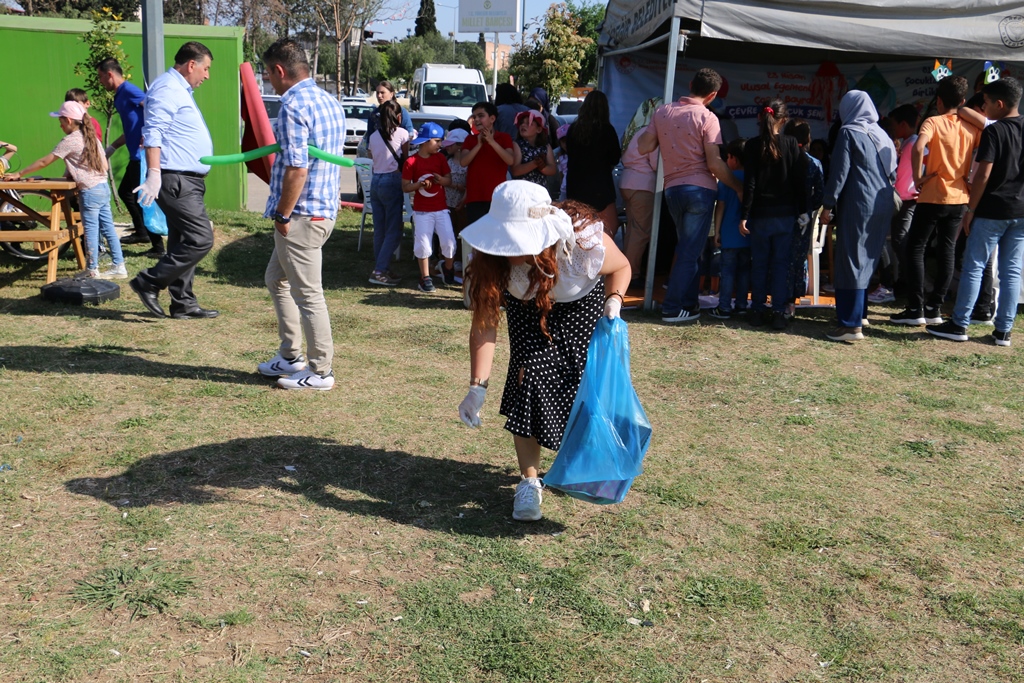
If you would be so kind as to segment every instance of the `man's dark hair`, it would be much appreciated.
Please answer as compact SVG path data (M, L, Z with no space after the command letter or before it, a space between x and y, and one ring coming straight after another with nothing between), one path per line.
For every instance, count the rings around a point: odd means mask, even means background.
M290 80L309 77L310 67L305 51L292 39L280 39L272 44L263 52L262 59L265 66L269 69L276 65L280 65Z
M117 59L112 58L108 58L101 61L97 64L97 70L104 73L114 72L123 77L123 70Z
M742 138L731 140L725 147L725 153L723 156L723 160L727 160L728 155L735 158L742 164L744 146L748 140Z
M472 129L469 123L464 120L459 118L455 118L450 122L446 131L450 131L458 129L466 132L472 134Z
M891 111L887 117L895 123L904 123L915 128L920 116L920 114L915 106L911 104L904 104Z
M509 83L501 83L496 86L494 101L495 105L514 104L522 104L522 98L515 86Z
M984 95L987 95L990 101L1001 101L1008 107L1012 109L1018 105L1021 99L1022 93L1022 88L1020 83L1017 79L1007 76L988 84L984 85L982 91Z
M690 85L690 90L691 94L697 97L705 97L720 90L722 83L722 77L715 70L708 68L701 68L694 76Z
M784 134L795 138L799 145L803 147L809 146L811 139L811 131L809 123L805 120L801 119L790 119L786 124L784 128Z
M946 77L939 81L936 92L936 96L945 106L949 110L957 108L965 100L969 87L968 81L961 76L951 76Z
M982 108L984 104L984 98L983 93L979 91L970 97L965 104L966 107L973 109L978 110Z
M497 118L498 112L496 105L487 101L481 101L473 105L472 112L474 112L478 109L483 109L487 115Z
M176 53L174 60L175 66L182 66L193 60L198 61L207 56L212 61L213 57L212 52L204 45L196 41L190 41L183 44Z

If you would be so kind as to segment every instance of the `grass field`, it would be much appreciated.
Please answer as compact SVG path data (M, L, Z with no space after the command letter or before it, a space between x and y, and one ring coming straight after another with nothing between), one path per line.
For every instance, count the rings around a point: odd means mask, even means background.
M358 215L347 213L325 250L325 279L336 344L336 388L330 392L283 392L254 372L277 349L276 321L261 275L273 243L264 222L251 214L215 214L218 241L196 278L200 304L222 311L217 320L163 321L149 315L126 286L120 299L100 307L58 306L38 298L43 272L0 260L0 681L453 681L638 681L1024 681L1024 480L1021 461L1024 358L1018 348L995 348L973 327L969 343L955 344L880 323L892 309L878 308L866 341L853 345L826 342L828 311L804 315L787 334L756 332L740 323L665 326L654 316L629 311L634 383L655 430L644 473L622 505L598 508L548 492L543 522L527 526L510 520L516 460L497 411L508 351L502 338L481 430L465 429L455 413L467 385L469 317L456 290L418 294L408 238L398 267L406 285L390 291L368 285L372 250L355 251ZM149 262L132 256L131 274Z

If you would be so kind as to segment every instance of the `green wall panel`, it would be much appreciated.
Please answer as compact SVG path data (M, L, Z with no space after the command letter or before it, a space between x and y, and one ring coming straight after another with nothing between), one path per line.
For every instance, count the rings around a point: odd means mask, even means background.
M89 54L80 36L91 28L90 21L0 16L0 42L5 56L4 95L0 109L0 140L8 140L18 146L21 168L48 153L63 136L57 120L47 115L59 107L67 90L73 87L84 87L83 79L75 75L73 66ZM195 98L210 129L216 154L239 153L241 131L239 66L242 60L243 29L234 27L165 25L165 58L169 69L179 46L189 40L198 40L209 47L214 56L210 79L195 90ZM207 180L206 203L211 207L230 209L244 208L246 200L245 166L214 166ZM119 35L127 54L133 83L143 88L141 23L124 23ZM113 156L112 165L118 180L127 161L127 151L122 148ZM120 121L115 111L108 140L113 140L121 134ZM63 165L59 162L43 171L45 175L58 176L63 173ZM106 129L102 115L93 110L94 115Z

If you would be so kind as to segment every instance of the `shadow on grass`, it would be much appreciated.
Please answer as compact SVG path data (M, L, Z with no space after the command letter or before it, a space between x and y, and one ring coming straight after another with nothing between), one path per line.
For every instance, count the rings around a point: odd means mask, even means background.
M50 302L44 299L40 294L23 299L0 298L0 314L30 316L48 316L75 317L105 320L115 320L127 323L156 323L163 319L155 317L139 303L138 310L125 311L108 308L103 304L86 304L82 305ZM138 303L137 296L125 286L121 286L121 297L127 294Z
M74 479L65 483L68 491L97 498L113 505L126 499L132 507L171 503L208 504L225 499L219 490L271 488L302 497L318 505L349 514L382 519L432 530L488 537L548 534L565 529L561 524L547 520L527 525L511 522L511 487L519 480L498 466L419 456L400 451L388 451L338 443L332 440L293 436L270 436L258 438L243 438L150 456L132 465L122 474L107 478Z
M265 385L267 381L253 373L211 366L167 363L131 355L137 353L148 353L147 349L110 345L81 345L72 347L28 345L24 346L7 346L0 349L0 364L26 372L96 375L101 374L165 378L196 379L213 382L254 385L258 384Z

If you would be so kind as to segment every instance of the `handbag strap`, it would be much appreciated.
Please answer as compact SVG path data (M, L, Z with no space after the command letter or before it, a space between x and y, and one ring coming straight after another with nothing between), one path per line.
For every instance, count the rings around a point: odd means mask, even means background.
M395 150L392 146L389 140L384 138L381 133L381 138L395 159L399 167L399 170L401 170L404 163L404 157L397 154Z

